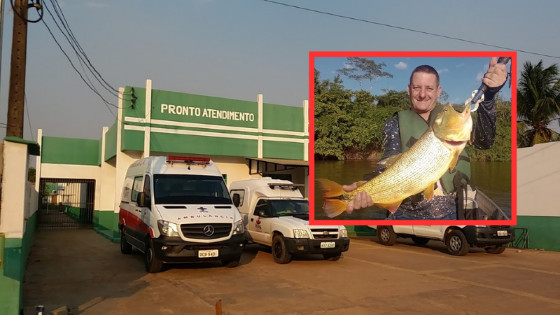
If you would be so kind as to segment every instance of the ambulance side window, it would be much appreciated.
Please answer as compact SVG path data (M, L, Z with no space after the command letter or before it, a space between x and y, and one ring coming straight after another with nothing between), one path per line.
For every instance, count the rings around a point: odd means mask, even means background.
M135 176L133 183L131 195L131 201L136 203L137 201L138 195L142 190L142 177L140 176L136 177Z

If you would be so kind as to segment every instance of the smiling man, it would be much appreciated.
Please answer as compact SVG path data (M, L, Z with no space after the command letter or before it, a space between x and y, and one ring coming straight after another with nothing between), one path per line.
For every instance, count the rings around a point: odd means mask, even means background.
M422 65L413 70L407 90L410 98L411 108L397 113L386 122L383 131L385 142L382 160L406 151L417 141L433 122L443 107L436 104L442 90L440 84L438 72L432 67L428 65ZM463 151L455 168L450 174L446 174L438 181L434 198L430 200L425 199L422 193L406 198L395 212L390 214L388 219L397 220L407 220L440 219L444 220L457 219L457 196L456 192L470 182L470 163L467 153ZM496 117L494 105L494 97L504 84L507 77L506 64L497 63L497 58L492 58L487 72L481 81L489 87L484 94L484 101L480 103L472 135L473 145L478 149L488 149L492 147L495 135L495 125ZM375 202L366 192L360 192L348 204L346 211L350 213L354 210L372 206ZM381 163L374 172L365 176L364 180L369 180L383 172L385 168ZM343 186L344 190L351 191L357 188L358 182L351 185Z

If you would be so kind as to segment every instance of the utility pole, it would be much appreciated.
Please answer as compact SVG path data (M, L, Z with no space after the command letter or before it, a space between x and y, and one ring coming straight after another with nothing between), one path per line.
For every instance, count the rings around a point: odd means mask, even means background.
M27 33L28 0L14 0L14 15L13 26L12 47L10 77L9 96L6 136L13 136L23 138L24 113L25 79L26 67Z

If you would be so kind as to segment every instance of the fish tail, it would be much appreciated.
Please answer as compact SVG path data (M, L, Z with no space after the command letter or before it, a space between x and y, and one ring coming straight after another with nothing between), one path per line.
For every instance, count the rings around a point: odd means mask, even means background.
M322 196L325 198L335 198L339 197L345 193L345 192L341 185L333 181L327 179L321 178L317 180L321 187L322 192Z
M348 201L343 200L339 199L326 199L329 198L338 198L347 192L345 192L341 185L333 181L320 178L322 179L317 179L321 187L322 195L325 200L323 206L323 210L328 217L332 218L339 215L345 211L347 207Z
M337 199L326 199L323 205L323 209L326 215L330 218L336 217L337 216L341 214L346 210L348 203L348 201Z

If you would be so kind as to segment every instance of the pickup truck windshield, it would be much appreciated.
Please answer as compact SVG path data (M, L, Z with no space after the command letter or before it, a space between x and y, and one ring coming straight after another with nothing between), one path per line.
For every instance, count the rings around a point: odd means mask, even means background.
M286 216L292 216L304 218L309 216L309 206L307 200L292 200L283 199L279 200L260 200L256 208L257 211L264 211L265 215L273 217Z
M154 192L155 204L232 204L227 188L222 177L218 176L184 175L170 175L158 174L154 176Z

